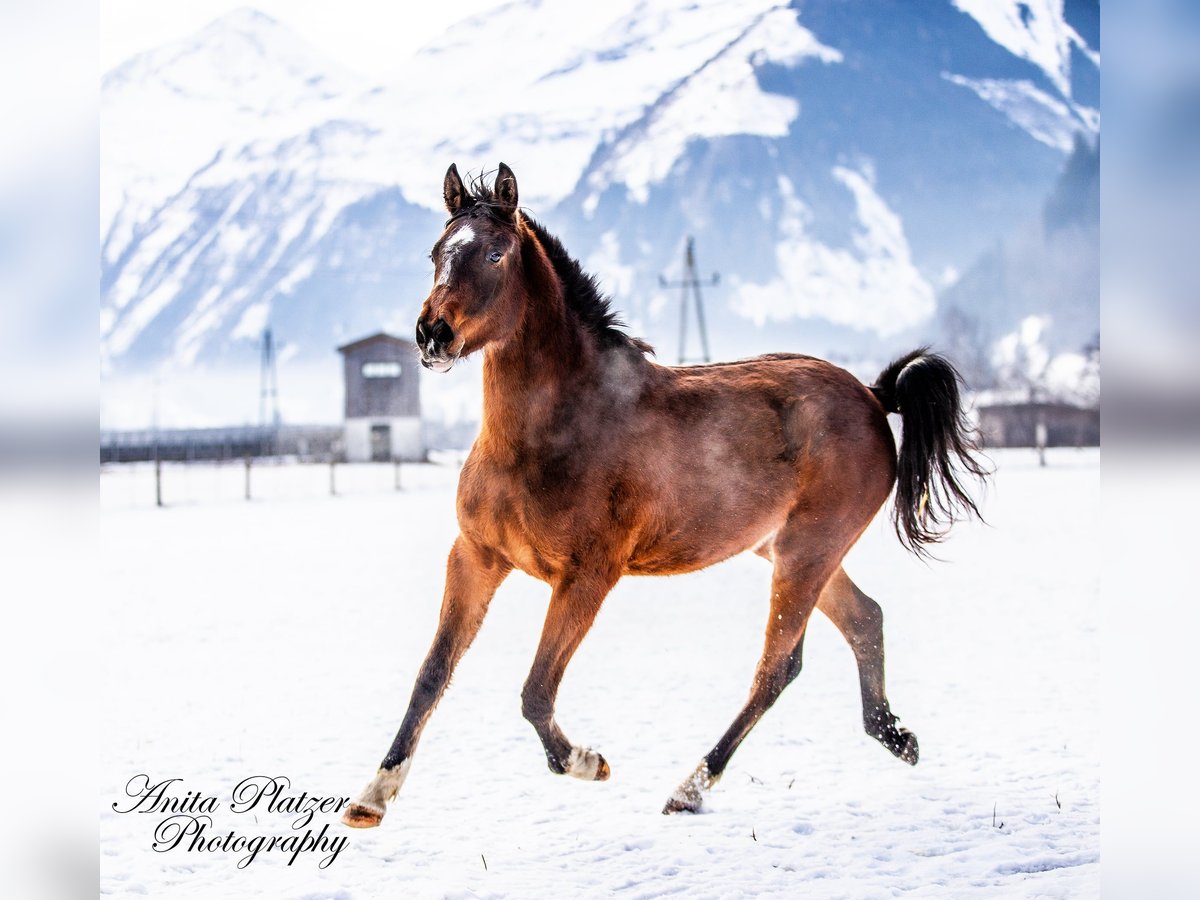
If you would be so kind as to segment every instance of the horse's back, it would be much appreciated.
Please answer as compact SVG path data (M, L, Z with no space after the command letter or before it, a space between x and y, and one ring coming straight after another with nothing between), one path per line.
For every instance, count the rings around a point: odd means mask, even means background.
M848 371L825 360L809 356L780 353L727 363L660 368L663 393L673 397L672 404L679 409L691 404L716 415L719 420L708 424L718 426L723 417L760 415L798 453L798 442L810 444L833 439L869 445L879 444L889 457L894 456L894 444L885 411L871 390Z
M734 363L674 368L657 366L630 421L638 442L631 442L630 455L646 473L645 485L653 511L635 557L635 570L650 572L698 567L753 547L780 528L801 507L815 516L835 518L855 533L863 528L886 498L894 478L895 448L885 413L870 390L844 369L816 358L778 354Z

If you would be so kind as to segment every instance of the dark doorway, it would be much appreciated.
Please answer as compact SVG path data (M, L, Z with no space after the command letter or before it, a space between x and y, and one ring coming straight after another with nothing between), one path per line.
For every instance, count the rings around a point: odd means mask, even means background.
M386 425L372 425L370 431L371 461L384 462L391 460L391 426Z

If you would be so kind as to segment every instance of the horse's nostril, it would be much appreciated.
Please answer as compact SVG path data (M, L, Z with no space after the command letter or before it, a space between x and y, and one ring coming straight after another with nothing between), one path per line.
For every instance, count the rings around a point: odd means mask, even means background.
M428 339L428 332L423 322L419 319L416 325L416 343L423 348Z
M444 320L439 318L434 324L431 332L431 336L434 341L447 346L453 339L454 335L452 329Z

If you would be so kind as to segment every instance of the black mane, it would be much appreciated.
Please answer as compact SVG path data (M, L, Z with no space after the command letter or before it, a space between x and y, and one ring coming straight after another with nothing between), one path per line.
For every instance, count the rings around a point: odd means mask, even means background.
M524 221L542 246L563 286L564 298L568 307L597 339L603 349L621 346L630 346L643 353L654 353L653 348L648 343L623 331L625 324L611 307L611 298L602 293L594 276L584 271L579 262L571 256L559 240L535 220L525 214ZM485 184L482 175L472 180L468 189L470 196L451 218L484 215L499 220L498 205L493 190Z
M602 293L594 276L584 271L579 262L571 256L559 240L533 219L525 216L525 222L542 246L562 284L566 303L588 330L594 334L604 349L616 346L632 346L644 353L654 351L648 344L622 330L625 324L611 306L611 298Z

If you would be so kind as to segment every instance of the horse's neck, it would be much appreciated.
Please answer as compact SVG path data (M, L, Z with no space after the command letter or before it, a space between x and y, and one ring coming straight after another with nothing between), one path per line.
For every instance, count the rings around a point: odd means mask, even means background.
M483 433L498 450L515 452L530 436L546 428L558 407L569 400L583 373L582 366L572 362L572 357L582 363L589 354L572 354L561 345L551 345L539 348L530 346L514 347L511 341L504 347L485 351L484 366Z
M499 347L488 347L484 353L484 373L483 434L498 451L514 452L529 435L545 427L557 407L578 391L580 386L597 380L588 376L603 363L603 356L583 325L567 308L561 285L542 254L534 267L535 277L526 279L525 317L515 335Z

